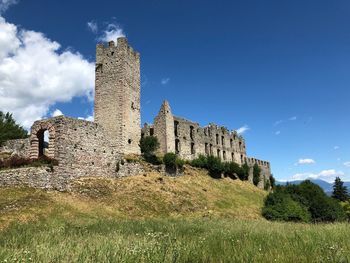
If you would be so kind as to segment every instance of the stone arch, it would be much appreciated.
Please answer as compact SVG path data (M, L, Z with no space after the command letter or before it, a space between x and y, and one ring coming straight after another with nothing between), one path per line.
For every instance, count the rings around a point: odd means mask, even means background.
M52 124L46 122L42 122L40 123L34 124L31 129L30 144L30 159L34 159L38 158L43 155L44 141L44 132L48 130L49 136L49 144L46 155L50 158L54 158L55 156L55 129L52 125Z

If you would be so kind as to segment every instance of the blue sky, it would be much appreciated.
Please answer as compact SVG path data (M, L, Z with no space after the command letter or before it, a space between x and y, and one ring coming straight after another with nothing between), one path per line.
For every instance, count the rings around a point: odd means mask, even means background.
M93 103L91 93L93 86L92 70L95 57L95 44L109 32L126 35L131 45L141 53L142 105L142 122L152 122L159 109L162 100L168 99L174 114L196 121L203 125L213 122L226 126L230 129L248 128L244 133L247 144L248 155L270 161L275 177L280 180L303 179L308 177L319 178L331 181L338 175L345 180L350 181L350 143L349 139L350 59L350 2L345 0L333 1L276 1L203 1L167 1L163 0L137 1L82 1L46 1L42 0L26 1L1 0L2 8L0 7L3 28L8 28L8 35L0 37L0 47L13 42L10 37L11 31L22 44L0 57L0 95L0 110L11 110L25 126L33 120L28 116L31 112L37 117L50 116L57 109L67 116L89 118L93 112ZM14 75L9 59L23 70ZM25 70L32 63L36 73L36 79ZM50 49L46 56L39 56L39 50ZM42 83L46 83L36 92L29 91L30 87L36 88ZM35 39L32 32L43 33ZM44 42L45 46L37 44L33 46L33 39L38 43ZM50 45L56 42L60 44L59 48ZM12 4L6 11L5 3ZM1 43L7 37L8 42ZM32 86L26 84L29 79Z

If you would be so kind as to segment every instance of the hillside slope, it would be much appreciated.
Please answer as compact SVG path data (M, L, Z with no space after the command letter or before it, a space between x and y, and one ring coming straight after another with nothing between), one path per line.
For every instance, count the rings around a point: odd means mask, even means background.
M74 182L72 193L64 193L53 191L46 191L28 188L0 188L0 229L6 227L12 222L23 222L40 219L52 216L66 219L72 218L123 218L128 219L162 217L217 217L226 218L257 219L261 218L260 212L266 192L262 191L247 182L227 178L218 180L210 177L205 171L186 167L184 176L176 177L164 176L156 172L151 172L136 176L118 179L86 178Z

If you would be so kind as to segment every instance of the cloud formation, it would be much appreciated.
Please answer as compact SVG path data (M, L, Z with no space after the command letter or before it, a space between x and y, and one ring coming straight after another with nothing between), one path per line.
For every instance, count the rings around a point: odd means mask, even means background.
M61 110L57 109L50 115L53 117L61 116L64 115Z
M350 167L350 161L346 161L348 162L344 162L344 166L349 167Z
M2 17L0 17L0 110L12 112L16 120L26 128L29 128L35 120L40 119L47 115L51 106L58 102L69 102L73 97L80 96L93 100L94 75L94 64L85 59L80 53L67 50L61 50L60 44L47 38L43 33L22 29L15 25L8 22Z
M4 13L10 6L18 3L18 0L0 0L0 15Z
M95 21L91 21L87 23L88 28L92 33L97 34L98 32L98 26L96 22Z
M344 172L340 171L336 171L335 169L331 169L329 170L324 170L318 173L298 173L292 176L292 179L295 180L315 179L321 179L330 182L334 181L335 177L345 176Z
M164 78L161 80L161 84L164 85L168 84L170 80L170 78Z
M238 129L237 130L238 135L239 134L243 134L247 131L250 130L249 126L247 125L245 125L243 126Z
M313 159L307 158L305 159L299 159L297 164L303 165L304 164L315 164L316 163Z

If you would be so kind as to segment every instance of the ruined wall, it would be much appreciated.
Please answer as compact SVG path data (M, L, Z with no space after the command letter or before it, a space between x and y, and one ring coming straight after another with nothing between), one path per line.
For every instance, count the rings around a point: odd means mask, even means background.
M95 91L95 122L103 126L115 151L126 154L131 153L140 154L139 143L141 137L140 108L140 55L128 45L126 38L118 38L116 46L112 40L107 47L101 44L97 45L96 50L96 68Z
M58 166L55 166L54 175L59 177L57 188L65 188L67 183L72 179L84 176L99 176L112 177L116 176L116 169L118 160L122 157L111 147L108 139L105 135L104 129L96 123L60 116L46 120L37 121L32 125L30 140L30 154L31 158L36 158L40 156L40 138L42 131L49 130L49 146L47 154L50 157L58 160Z
M0 152L6 152L16 154L25 157L29 157L30 142L29 138L25 138L27 139L19 139L9 140L4 143L2 147L0 147Z
M159 155L160 154L164 154L170 152L175 152L175 147L174 124L174 119L168 102L164 101L157 116L155 117L154 122L154 136L156 136L159 142L160 146L158 150Z
M267 180L270 180L271 174L271 170L270 163L266 161L264 161L254 158L247 157L246 159L245 157L245 161L248 165L250 169L249 170L249 176L248 180L252 183L253 183L253 168L255 164L257 164L261 170L260 175L260 180L257 186L258 187L261 189L264 189L265 185Z
M211 155L219 157L222 161L233 161L239 164L242 164L245 157L246 157L245 142L243 138L233 131L232 132L228 131L225 127L221 127L214 124L211 124L203 128L198 125L200 124L178 117L174 117L174 121L177 122L177 134L176 139L179 139L180 147L179 155L185 159L193 159L197 157L201 154L204 155Z

